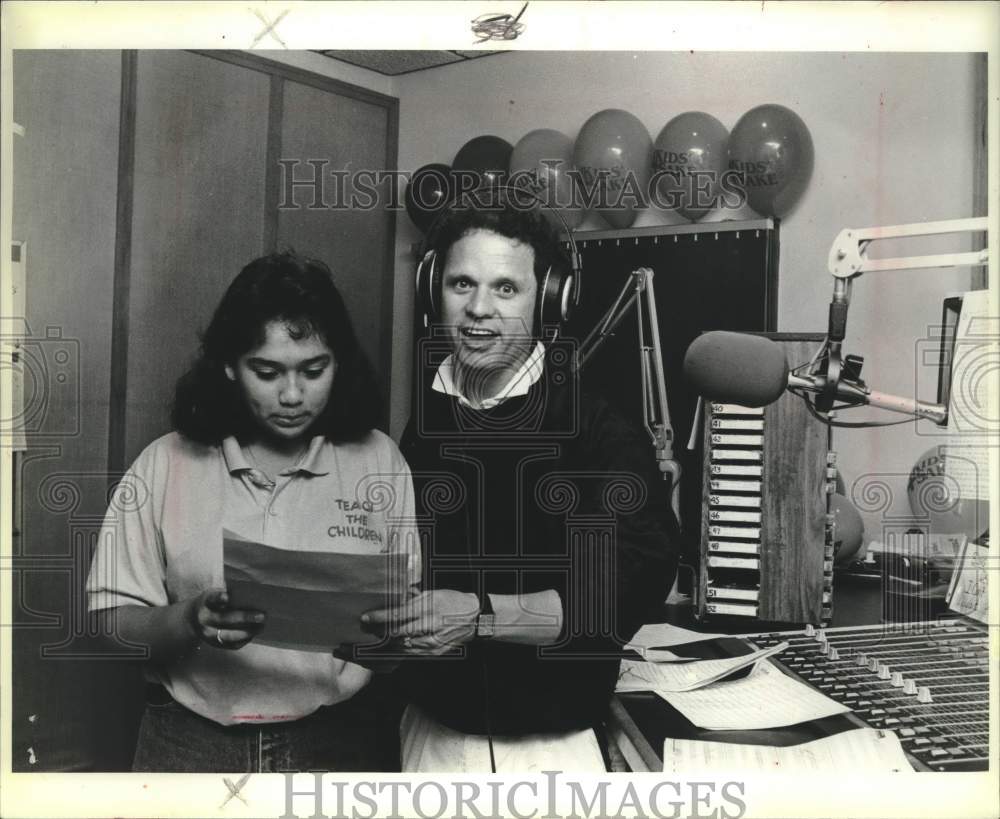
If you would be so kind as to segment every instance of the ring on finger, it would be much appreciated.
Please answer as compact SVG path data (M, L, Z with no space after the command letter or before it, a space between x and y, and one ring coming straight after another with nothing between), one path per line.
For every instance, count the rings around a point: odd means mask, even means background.
M413 638L410 636L404 636L402 643L403 643L404 648L409 649L413 648Z
M217 630L216 639L219 645L224 647L225 645L221 635L221 630Z

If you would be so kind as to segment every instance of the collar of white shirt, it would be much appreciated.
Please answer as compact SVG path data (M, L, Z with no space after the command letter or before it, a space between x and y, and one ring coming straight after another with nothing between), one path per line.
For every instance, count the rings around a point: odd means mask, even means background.
M335 467L335 460L331 448L326 447L326 438L322 435L315 435L310 441L308 448L291 471L323 475L329 474ZM222 441L222 453L228 470L232 473L256 469L247 459L246 454L235 437L229 436Z
M453 376L453 356L449 355L439 366L432 386L432 390L456 397L462 403L474 409L486 410L496 406L509 398L527 394L531 386L540 379L544 366L545 347L541 342L537 342L530 354L501 390L492 397L484 399L477 404L471 401L458 389Z

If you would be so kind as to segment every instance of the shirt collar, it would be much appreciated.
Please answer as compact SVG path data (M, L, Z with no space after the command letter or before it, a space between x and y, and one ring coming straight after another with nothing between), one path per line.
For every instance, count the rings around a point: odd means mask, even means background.
M531 386L540 379L544 368L545 347L541 342L537 342L529 356L503 387L494 396L484 399L477 404L469 400L459 389L455 382L453 372L453 356L449 355L439 366L432 386L433 390L458 398L461 403L474 409L491 409L509 398L527 394Z
M318 434L311 439L308 449L292 470L296 472L305 472L316 475L322 475L329 474L333 469L334 454L325 437ZM222 453L229 473L256 469L248 459L244 450L234 436L229 436L222 441Z

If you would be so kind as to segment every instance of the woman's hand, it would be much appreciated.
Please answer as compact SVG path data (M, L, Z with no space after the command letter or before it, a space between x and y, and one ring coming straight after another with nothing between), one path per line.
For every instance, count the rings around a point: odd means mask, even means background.
M265 625L266 617L264 612L254 610L232 609L228 607L228 595L224 589L209 589L188 602L187 619L194 634L198 639L214 647L232 650L241 648L252 640Z
M446 653L472 640L475 635L475 623L480 610L478 595L445 589L421 592L398 607L367 612L361 616L362 625L373 632L380 632L384 629L388 637L400 639L403 651L408 654L425 655L438 655Z

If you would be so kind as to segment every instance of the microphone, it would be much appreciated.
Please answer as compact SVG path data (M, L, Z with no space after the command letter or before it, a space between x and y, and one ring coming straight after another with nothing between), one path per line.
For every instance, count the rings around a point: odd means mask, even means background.
M748 407L761 407L778 400L788 385L789 370L783 349L765 337L726 331L713 331L702 334L691 343L683 361L684 376L700 395L715 401L737 404Z
M750 407L761 407L778 400L785 390L808 392L821 395L833 392L838 399L854 406L867 405L930 420L942 426L947 422L947 410L945 406L892 395L870 389L863 382L842 379L834 383L823 374L791 374L781 347L765 337L727 331L713 331L702 334L689 347L683 363L685 377L699 395L710 400Z

